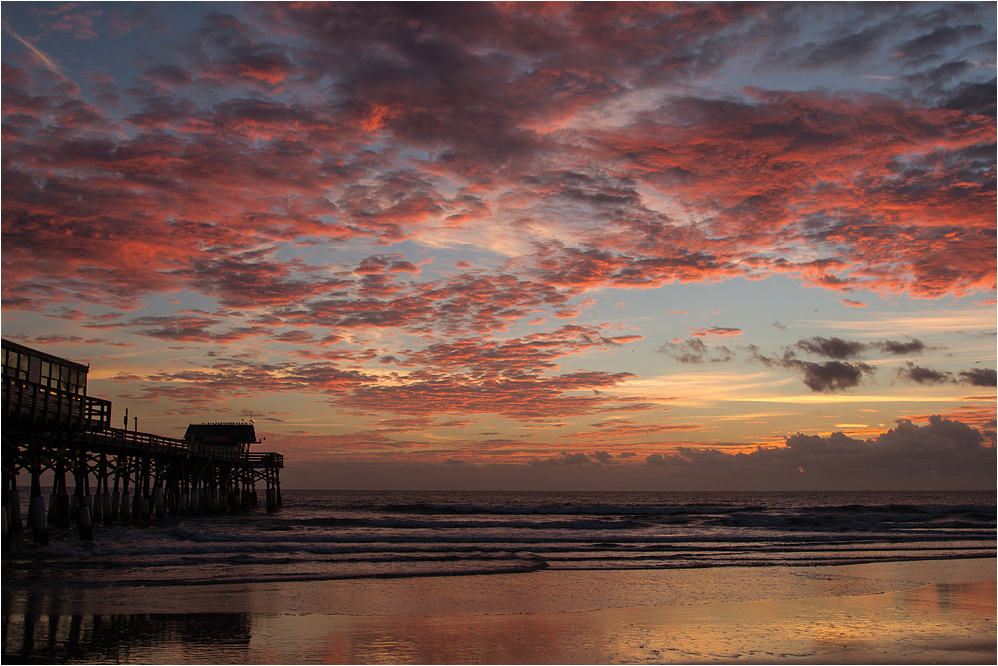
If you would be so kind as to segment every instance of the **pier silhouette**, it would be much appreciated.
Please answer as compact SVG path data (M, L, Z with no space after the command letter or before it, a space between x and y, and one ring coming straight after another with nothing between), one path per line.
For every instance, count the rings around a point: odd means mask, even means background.
M24 530L18 476L23 471L31 477L26 519L36 544L48 541L48 525L71 527L75 520L81 540L92 540L95 525L122 520L161 518L200 512L239 511L258 505L256 482L264 482L267 511L275 511L282 505L279 472L283 467L283 455L271 452L250 452L250 445L259 443L252 422L191 424L182 440L127 429L127 409L123 428L111 427L112 402L87 395L88 366L3 339L2 418L3 533ZM42 492L42 473L52 473L52 489L47 504ZM68 493L67 476L75 482L72 496Z

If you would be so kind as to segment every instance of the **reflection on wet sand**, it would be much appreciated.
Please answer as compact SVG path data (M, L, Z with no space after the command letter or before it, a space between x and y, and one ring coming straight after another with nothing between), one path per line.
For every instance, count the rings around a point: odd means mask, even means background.
M239 655L248 656L251 639L251 617L247 614L181 614L91 615L44 615L29 613L21 615L3 615L3 660L4 664L25 663L226 663L239 660Z
M554 613L421 616L407 615L376 615L204 613L105 615L12 614L3 616L3 663L424 663L676 663L741 662L848 663L995 663L994 583L938 583L907 591L868 595L624 608Z
M755 568L617 572L543 572L526 576L504 576L145 588L3 590L3 663L424 663L777 663L995 663L996 651L994 559L785 569Z
M593 643L602 643L606 637L593 635L600 628L589 622L585 613L564 614L426 617L362 617L340 618L322 615L319 621L326 624L322 639L307 651L307 660L311 663L414 663L418 664L451 663L599 663L607 659L592 659L603 651L592 652ZM285 632L287 623L296 621L292 616L268 616L259 618L254 628L254 645L260 649L254 654L269 663L285 663L296 656L292 650L267 648L280 643L266 640L264 636L278 636Z

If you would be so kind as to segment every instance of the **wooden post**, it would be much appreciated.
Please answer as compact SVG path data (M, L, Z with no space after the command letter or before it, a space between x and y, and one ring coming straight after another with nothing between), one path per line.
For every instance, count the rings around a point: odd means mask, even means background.
M112 522L111 509L112 504L109 487L107 455L105 451L101 451L100 455L98 473L98 485L99 501L95 501L95 521L97 508L99 505L99 513L103 518L104 525L108 525Z
M69 510L70 505L65 476L66 472L65 463L61 455L58 455L54 471L53 483L49 506L48 519L51 524L69 528L70 523Z
M121 520L125 521L129 521L131 517L129 491L130 472L129 471L131 458L128 456L119 456L119 468L121 472L122 486L122 493L120 501L120 508L119 515Z
M8 532L15 533L22 531L22 524L20 504L20 492L17 487L15 470L13 474L4 473L4 483L3 506L5 523L4 530L5 536Z
M93 528L91 519L89 487L89 474L86 451L80 450L78 457L78 461L75 473L75 480L76 486L74 494L77 499L77 520L79 539L83 541L93 541Z
M114 477L113 486L111 496L111 507L110 514L111 520L116 520L119 518L120 500L119 489L121 477L121 468L123 456L120 453L115 456Z
M32 529L34 543L44 546L48 541L48 533L46 519L45 501L42 496L40 476L41 472L41 462L40 445L34 439L31 443L31 497L29 507L29 519Z

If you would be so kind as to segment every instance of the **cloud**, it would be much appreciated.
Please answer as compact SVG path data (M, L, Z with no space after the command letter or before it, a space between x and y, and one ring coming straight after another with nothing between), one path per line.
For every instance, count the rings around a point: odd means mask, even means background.
M937 384L948 383L953 382L952 373L937 371L915 365L909 361L904 367L898 369L897 374L900 377L919 384Z
M975 386L994 387L998 382L995 370L986 368L975 368L961 371L955 376L952 372L938 371L921 367L909 362L897 370L898 377L920 384L936 384L951 383Z
M89 345L101 345L115 347L134 347L135 343L130 343L118 341L107 338L84 338L74 335L47 334L34 336L28 340L29 343L44 346L67 344L74 346L82 344Z
M723 345L717 345L709 346L697 338L687 338L689 339L669 342L659 347L657 351L668 355L677 361L684 364L710 362L725 362L734 358L734 351Z
M992 79L989 83L966 84L959 87L954 93L951 99L946 102L945 107L973 114L994 118L996 111L996 98L998 98L996 80Z
M916 339L911 339L907 341L899 341L886 339L870 343L847 340L836 337L827 338L820 336L815 336L810 338L800 340L793 346L797 349L810 354L838 360L843 360L861 357L868 350L880 350L898 356L905 356L919 354L925 349L924 343Z
M690 424L650 423L640 423L617 419L609 421L590 424L594 431L572 433L567 439L578 442L591 441L607 442L620 441L632 442L636 438L658 437L667 433L684 432L702 430L702 426Z
M834 359L843 360L857 357L867 346L863 343L848 341L836 337L828 338L818 336L808 339L803 339L796 343L796 348L811 354L823 356Z
M913 62L941 59L941 52L951 47L956 46L967 40L979 41L987 38L982 25L959 25L955 26L947 24L938 27L932 31L918 36L903 43L899 47L898 56L903 57Z
M124 394L127 399L178 404L183 407L186 413L211 407L224 406L233 398L251 398L272 393L284 393L322 395L332 397L375 381L375 377L358 370L339 368L335 363L323 362L301 364L288 362L268 363L236 358L221 358L209 364L201 364L191 356L186 363L196 367L170 368L143 375L123 373L111 379L120 382L138 383L138 392Z
M802 380L812 391L829 393L858 386L865 375L873 372L874 368L866 363L846 363L839 361L830 361L822 363L816 363L791 359L783 361L783 366L801 371L803 375Z
M147 343L213 347L204 358L158 372L124 369L136 398L162 396L186 408L269 391L312 394L354 415L434 420L485 414L535 423L650 410L644 398L612 394L634 376L588 360L642 339L589 318L598 294L666 285L777 277L827 291L851 308L861 292L933 300L995 289L993 7L985 4L841 6L819 31L807 29L830 10L805 3L430 4L251 3L206 9L199 25L175 24L166 40L168 6L125 10L62 4L23 10L37 25L27 38L3 25L16 50L4 59L3 292L5 312L57 317L96 331L144 336ZM756 360L799 375L812 392L847 391L872 377L875 355L912 358L928 348L920 339L861 341L815 335ZM41 48L52 30L83 48L108 29L148 42L147 56L130 68L106 68L73 82ZM708 343L745 334L740 328L707 326L658 349L680 363L730 362L744 347ZM994 387L994 371L973 369L950 375L908 363L898 379ZM693 425L607 421L582 436L645 437ZM765 90L769 74L809 77L819 69L828 74L826 88ZM739 89L715 88L736 73L735 65L755 68ZM888 83L854 77L858 70L895 77ZM371 440L389 447L384 431Z
M919 354L926 348L923 342L914 339L904 342L900 341L886 340L881 341L872 345L874 347L898 356L905 356L915 354Z
M567 325L550 331L507 340L491 340L485 337L456 339L447 343L434 343L421 351L404 351L405 361L400 365L453 370L466 367L474 376L507 376L514 377L535 374L541 371L558 367L555 362L558 358L600 348L606 349L640 340L642 336L632 335L606 337L598 327L573 325Z
M586 453L582 452L572 453L562 451L558 455L546 458L536 459L532 462L533 465L548 466L566 466L589 465L606 465L613 464L614 456L606 451L596 451L592 453Z
M742 335L742 330L738 328L722 327L715 327L710 328L692 329L690 335L694 337L736 337Z
M183 342L202 342L223 343L246 339L258 335L261 331L252 327L231 328L221 331L211 330L222 320L202 312L179 313L175 316L147 316L135 318L128 322L128 326L138 327L138 332L143 335L163 340Z
M367 239L384 244L417 239L444 224L464 228L487 222L535 251L519 255L515 277L565 297L608 286L628 288L783 273L832 291L870 290L935 298L994 288L993 202L989 182L993 120L975 116L956 122L958 112L874 95L843 97L829 93L748 90L739 100L689 93L666 95L619 126L595 121L628 96L718 69L745 46L757 48L770 20L799 21L809 12L800 8L732 6L505 8L481 3L452 14L394 6L288 6L249 6L245 15L209 14L183 57L151 63L132 86L120 81L135 111L123 118L115 106L98 107L67 82L42 82L5 63L5 254L7 302L38 308L66 300L134 306L150 293L189 289L238 305L292 303L294 292L318 298L329 284L301 263L274 260L301 244ZM894 9L862 15L865 27L807 47L782 62L806 65L817 54L848 54L840 46L916 13ZM926 33L926 44L967 44L973 31L955 19L946 31ZM702 218L700 225L684 225L650 205L664 196L675 202L676 215ZM219 94L209 101L193 94L192 84L211 85ZM563 303L543 302L554 317L573 314ZM598 37L589 22L595 15L604 23ZM794 246L816 257L798 262ZM249 259L262 245L273 255Z
M357 387L350 395L336 400L338 406L363 414L391 413L415 416L433 414L492 414L520 420L543 420L561 417L595 414L622 410L639 411L650 409L648 405L607 395L572 395L574 391L611 388L634 376L630 373L575 372L549 377L478 377L462 375L426 376L418 374L395 385L382 384Z
M75 3L66 3L59 5L55 5L54 9L49 10L35 9L41 19L42 25L45 29L68 33L78 40L96 40L98 36L94 22L104 14L100 9L91 8Z
M873 439L858 440L839 433L823 436L797 434L787 438L785 445L731 455L710 449L686 447L670 452L655 452L646 457L646 464L663 472L705 482L713 478L713 486L728 483L740 488L787 487L814 488L873 487L865 484L876 483L880 487L932 487L936 484L955 488L994 487L995 448L993 439L986 439L982 432L959 422L933 415L926 425L917 425L907 420L899 420L896 427Z
M580 465L591 464L598 460L585 453L573 453L561 452L559 455L549 458L539 460L534 464L543 465Z
M998 382L998 376L994 369L980 368L974 368L969 370L960 371L959 375L961 382L974 386L979 386L994 387Z
M665 466L669 464L669 462L663 454L659 453L652 453L647 456L645 460L646 463L653 466Z

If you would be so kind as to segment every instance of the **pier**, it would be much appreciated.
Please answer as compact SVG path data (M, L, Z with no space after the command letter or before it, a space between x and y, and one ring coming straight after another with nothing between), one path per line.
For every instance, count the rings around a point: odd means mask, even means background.
M3 339L2 343L3 365L2 390L2 502L4 535L24 529L18 475L26 473L31 482L25 519L36 543L48 542L48 526L71 527L75 521L81 540L92 540L96 525L125 521L181 516L194 513L245 510L258 505L257 483L264 483L266 511L275 511L282 505L279 472L283 467L283 457L276 453L250 452L250 444L259 444L252 422L190 424L183 440L129 430L126 410L122 428L112 427L112 402L87 395L88 366ZM42 474L51 472L51 489L47 501L43 493ZM73 493L69 493L68 479L73 481Z

